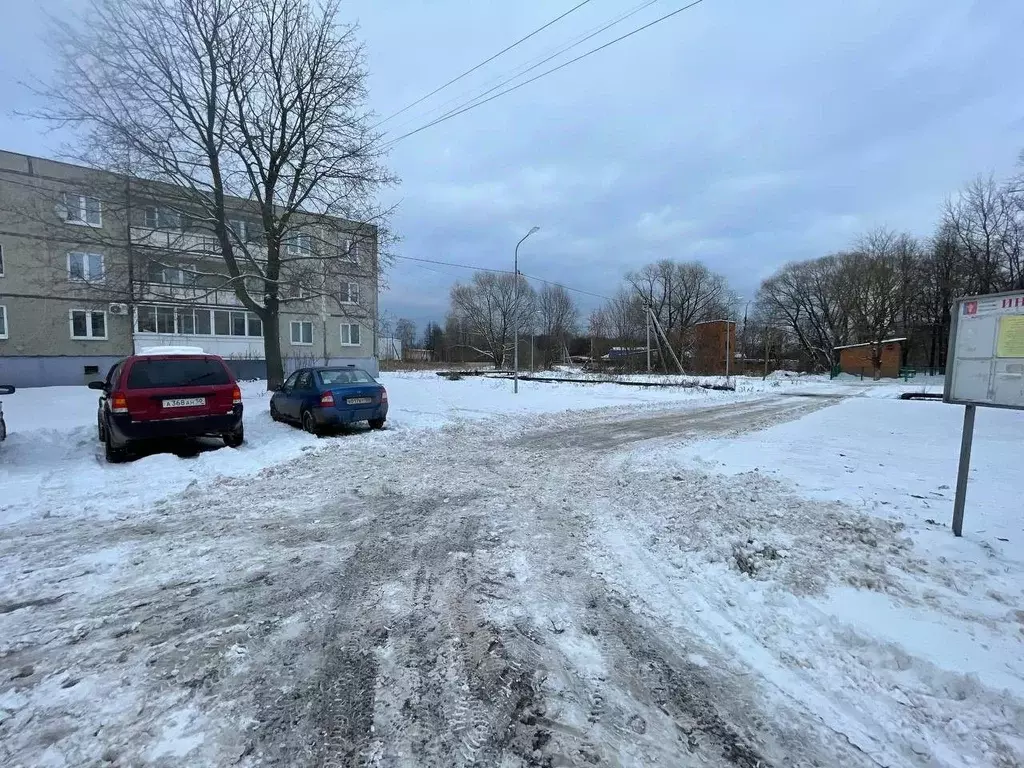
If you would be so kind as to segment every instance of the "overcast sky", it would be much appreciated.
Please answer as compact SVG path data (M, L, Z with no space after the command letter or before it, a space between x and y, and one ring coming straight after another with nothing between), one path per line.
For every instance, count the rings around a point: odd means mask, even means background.
M743 304L780 264L845 248L862 232L880 224L926 236L932 231L944 198L978 173L1010 174L1024 145L1024 44L1024 3L1019 0L773 0L706 0L701 4L548 77L396 144L390 162L403 183L388 196L400 205L394 223L402 256L511 269L514 244L534 224L542 229L520 249L521 270L595 293L610 294L628 270L661 258L698 259L725 275ZM371 106L384 118L576 4L579 0L355 0L343 4L342 22L359 22L369 58ZM594 0L475 74L382 126L397 136L432 120L443 102L490 87L494 80L638 6L642 0ZM18 81L47 72L42 8L57 12L82 0L4 1L4 23L0 29L0 102L10 111L30 104ZM398 259L390 272L382 306L394 316L443 321L450 284L473 273ZM0 119L0 146L25 153L53 155L61 142L6 112ZM602 35L572 50L575 55L685 4L683 0L660 0ZM585 311L598 300L580 295Z

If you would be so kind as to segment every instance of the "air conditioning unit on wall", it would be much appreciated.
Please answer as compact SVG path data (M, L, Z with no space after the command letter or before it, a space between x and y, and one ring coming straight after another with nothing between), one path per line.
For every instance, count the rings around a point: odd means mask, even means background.
M128 305L123 303L113 303L109 305L109 312L113 315L128 315Z

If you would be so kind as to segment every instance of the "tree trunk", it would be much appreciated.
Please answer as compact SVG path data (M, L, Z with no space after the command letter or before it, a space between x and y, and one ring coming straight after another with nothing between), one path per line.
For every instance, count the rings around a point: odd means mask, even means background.
M277 311L266 310L260 314L263 326L265 357L267 373L267 391L272 391L281 385L285 378L284 362L281 352L279 315Z

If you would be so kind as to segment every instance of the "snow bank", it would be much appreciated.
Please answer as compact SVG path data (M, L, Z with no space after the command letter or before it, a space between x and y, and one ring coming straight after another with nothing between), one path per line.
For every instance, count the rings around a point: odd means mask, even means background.
M218 440L196 442L187 456L159 452L122 465L106 465L96 434L97 393L84 387L25 388L3 398L9 437L0 447L0 523L30 516L71 515L117 515L150 503L195 483L215 481L217 477L247 476L310 451L327 449L334 440L319 440L289 425L273 423L269 415L269 396L263 382L243 382L242 386L245 409L246 444L236 450L224 450ZM701 403L730 395L687 389L658 390L634 389L611 384L584 385L520 382L519 395L512 394L512 382L474 377L451 382L430 372L383 374L379 379L390 390L389 430L396 431L439 428L452 421L497 419L496 430L510 424L507 418L596 408L669 406L681 402Z

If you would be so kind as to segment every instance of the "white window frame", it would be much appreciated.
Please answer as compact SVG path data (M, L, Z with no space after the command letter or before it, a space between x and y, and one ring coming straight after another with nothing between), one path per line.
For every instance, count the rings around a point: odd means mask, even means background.
M109 339L109 322L106 311L83 308L73 308L69 310L69 334L71 339L82 341L104 341ZM87 336L76 336L74 333L74 312L80 312L85 313ZM93 334L93 314L102 314L104 317L104 336L98 336Z
M4 277L5 275L4 245L0 242L0 278Z
M233 233L238 241L242 243L246 243L250 241L249 232L249 224L248 220L242 219L228 219L228 229Z
M305 232L296 232L290 236L286 242L286 255L301 256L313 253L313 239L312 234Z
M9 339L9 325L6 305L0 305L0 319L2 319L2 330L0 330L0 339Z
M340 327L340 345L347 347L357 347L361 346L361 327L359 323L342 323ZM351 339L351 329L354 327L358 329L357 334L359 341L353 343L352 341L345 341L346 329L348 330L348 338Z
M196 268L196 264L186 264L173 266L161 264L156 262L151 262L151 265L158 266L161 273L166 271L177 272L181 279L178 281L165 281L167 280L153 281L150 275L146 275L149 283L159 285L194 287L197 281Z
M343 238L339 247L341 260L350 263L355 264L359 264L359 250L356 239L352 238Z
M341 284L345 286L345 291L339 303L347 305L356 305L359 301L359 283L356 282L347 281Z
M68 281L76 283L101 283L105 281L105 258L103 254L83 251L69 251L67 254L67 267ZM95 278L90 274L81 278L73 276L71 267L72 255L81 255L86 258L83 259L83 272L86 272L89 264L88 256L98 256L100 260L100 273L99 277Z
M63 192L62 197L65 213L65 222L78 226L87 226L97 228L102 228L102 201L96 198L84 195ZM98 217L98 222L88 222L88 200L95 200ZM75 201L75 209L72 208L71 201Z
M291 321L290 326L290 337L292 346L313 346L313 325L312 321ZM302 327L309 325L309 341L302 341ZM297 325L299 330L299 339L301 340L296 341L296 330Z

